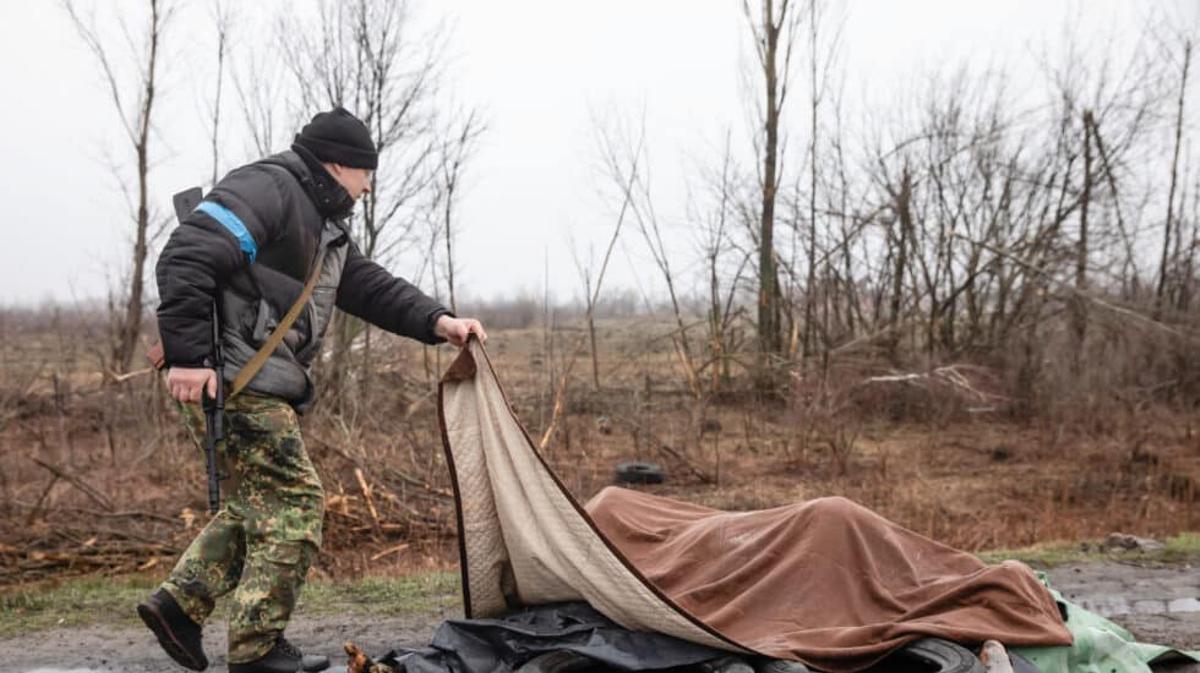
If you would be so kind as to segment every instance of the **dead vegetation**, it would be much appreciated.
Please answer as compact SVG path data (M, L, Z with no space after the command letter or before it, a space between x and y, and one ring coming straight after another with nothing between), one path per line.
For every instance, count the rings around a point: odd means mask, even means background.
M698 396L678 371L677 350L662 335L676 328L672 318L598 319L599 391L585 366L559 386L580 331L531 328L494 331L489 347L518 414L534 438L548 436L544 453L575 494L584 500L613 481L613 469L621 460L645 460L665 467L668 483L646 488L724 509L761 508L828 494L845 495L936 540L973 550L1102 536L1114 530L1159 537L1196 529L1200 452L1196 413L1170 389L1099 391L1082 414L1054 404L1031 416L1002 370L979 364L949 364L916 371L897 370L854 350L830 361L824 373L793 371L787 399L760 396L749 373L730 379L719 396ZM6 420L0 432L0 583L11 584L65 574L146 570L167 566L205 521L202 457L162 391L157 374L104 385L85 351L86 321L67 330L59 315L9 312L4 320ZM452 562L453 504L436 424L434 384L453 353L390 339L380 344L372 394L354 418L320 405L304 422L306 439L327 490L326 540L316 572L339 575Z

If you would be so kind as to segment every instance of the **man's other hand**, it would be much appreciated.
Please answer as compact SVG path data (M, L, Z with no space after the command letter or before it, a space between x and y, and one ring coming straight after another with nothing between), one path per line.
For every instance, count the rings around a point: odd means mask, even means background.
M471 333L475 333L481 343L486 343L487 337L482 325L478 320L467 318L455 318L448 315L443 315L438 320L435 326L435 335L446 339L455 346L461 347L467 343L468 338Z
M216 370L203 368L190 368L170 367L167 376L167 385L170 395L177 400L184 403L201 401L202 392L206 389L210 398L215 398L217 391Z

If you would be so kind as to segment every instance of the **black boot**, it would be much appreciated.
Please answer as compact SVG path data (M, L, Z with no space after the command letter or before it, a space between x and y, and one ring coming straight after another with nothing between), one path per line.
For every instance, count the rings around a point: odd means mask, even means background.
M313 673L325 670L330 664L328 657L321 655L305 655L281 635L275 645L266 655L254 661L243 663L230 663L229 668L229 673Z
M197 671L202 671L208 667L208 662L202 647L202 627L187 616L174 598L163 589L159 589L144 602L137 606L137 613L148 628L153 632L162 648L171 658L184 667Z

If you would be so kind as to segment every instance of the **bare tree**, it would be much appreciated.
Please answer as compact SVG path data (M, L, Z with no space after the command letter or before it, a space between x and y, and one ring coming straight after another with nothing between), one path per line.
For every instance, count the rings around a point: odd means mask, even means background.
M757 237L759 277L758 300L759 372L760 384L772 387L774 360L780 356L783 343L781 317L782 302L774 241L775 211L777 194L782 174L782 151L780 142L781 114L787 98L792 51L801 14L789 0L762 0L757 11L751 9L749 0L743 0L743 8L754 40L757 63L762 76L764 100L759 112L761 125L761 172L760 176L761 200Z
M122 314L118 319L111 350L112 369L121 372L129 370L141 331L144 305L144 279L152 217L149 194L150 147L160 64L160 45L163 34L174 12L173 5L159 0L149 0L147 22L139 43L130 38L133 61L139 75L136 87L124 86L115 68L112 46L102 37L93 16L82 17L74 1L64 0L64 7L82 39L98 62L127 141L135 159L136 191L131 200L133 239L130 274Z
M374 259L384 256L407 235L422 217L418 197L427 194L436 173L436 151L440 143L435 125L434 99L439 81L441 52L446 36L439 31L417 36L410 3L381 0L355 0L349 3L321 3L316 26L300 24L290 13L282 18L279 30L287 64L295 80L302 106L309 110L341 105L358 114L367 126L380 154L380 168L372 176L371 193L365 197L361 215L354 223L358 241L365 255ZM389 230L391 224L398 223L400 231Z
M628 175L621 184L622 202L599 268L593 278L590 261L586 268L576 262L585 281L587 312L585 316L588 327L585 337L590 338L593 367L593 383L599 389L599 368L594 324L596 307L599 301L604 279L627 215L633 210L633 188L636 177L642 169L639 165L645 140L643 123L640 128L635 151L627 157L629 162ZM571 373L584 345L582 337L563 353L564 361L556 382L551 378L554 391L551 416L539 441L539 448L546 450L555 434L565 409L565 399ZM622 160L617 151L617 144L607 135L607 129L601 124L596 124L599 147L605 167L610 170L615 166L620 166ZM616 168L617 172L609 175L623 175L623 168Z
M704 258L708 289L707 303L708 359L704 366L710 367L708 393L715 396L731 379L731 365L737 344L731 334L734 318L738 311L735 301L746 267L750 263L752 255L748 249L736 250L729 231L738 213L737 203L742 182L732 156L731 140L727 132L720 167L706 176L706 187L715 202L710 207L708 214L693 214L689 219L703 221L705 225L700 243L700 251ZM732 276L723 286L724 264L726 256L734 258Z
M889 237L889 248L892 252L893 266L891 273L892 284L889 303L888 320L892 330L887 341L887 355L892 362L898 364L899 358L897 351L900 339L900 325L904 303L904 286L905 276L910 272L909 253L909 243L913 236L915 225L912 210L913 183L909 167L905 164L900 181L899 188L892 192L894 218Z
M1088 287L1087 273L1089 258L1088 236L1089 232L1089 224L1088 220L1092 197L1093 161L1091 131L1094 125L1094 118L1091 109L1085 109L1082 116L1084 165L1080 201L1079 229L1077 245L1075 277L1076 294L1072 302L1072 312L1075 342L1073 365L1077 374L1082 366L1087 326L1087 306L1082 297L1086 295Z
M826 39L821 31L825 24L825 13L826 5L819 0L808 0L808 23L810 95L809 187L808 238L808 267L805 288L803 355L807 357L812 353L813 347L815 320L814 312L816 296L818 229L818 185L820 170L820 122L821 104L828 90L839 46L841 25L836 26L828 45L827 53L821 55L822 39Z
M276 49L261 49L253 40L243 48L235 50L233 67L231 71L244 126L249 136L248 154L255 159L269 155L281 148L307 110L298 109L289 111L287 107L289 102L296 103L292 98L293 81L287 76L285 63Z
M585 306L585 318L589 344L590 357L592 366L592 374L593 390L597 391L601 389L599 366L597 337L595 323L595 301L599 299L593 292L593 278L596 273L594 269L594 257L592 249L589 245L586 261L580 254L577 243L573 236L569 236L569 245L574 265L583 285Z
M622 210L627 206L664 282L676 322L676 330L671 334L677 356L693 393L699 398L702 390L697 374L676 282L652 196L649 171L645 167L648 162L645 156L645 116L643 111L636 142L629 134L620 134L604 129L599 133L604 170L614 186L621 190Z
M439 140L434 107L440 72L439 62L446 37L441 30L418 36L410 3L385 0L356 0L348 3L320 3L316 25L307 25L291 14L281 17L279 33L287 68L293 76L302 106L309 110L341 105L358 114L367 126L380 155L379 169L373 173L371 189L350 226L363 255L385 263L400 244L412 238L418 224L427 220L438 191ZM367 391L372 354L369 325L339 311L333 319L334 351L327 382L334 390L335 404L341 408L350 372L350 344L360 337L364 340L359 362L363 392Z
M434 202L440 206L446 250L446 272L448 296L451 311L457 311L454 277L454 263L453 244L455 231L454 224L454 207L460 195L462 175L468 161L476 148L478 139L487 128L476 108L467 111L460 122L452 123L446 134L448 138L440 144L439 150Z
M214 96L211 105L210 115L211 125L211 147L212 161L211 184L215 186L219 175L220 141L220 132L223 90L226 72L226 59L228 51L228 43L231 21L231 9L227 3L220 0L213 0L211 9L217 38L216 53L216 79Z
M1168 253L1171 241L1175 215L1175 197L1178 180L1178 166L1183 139L1184 119L1187 84L1193 44L1190 38L1182 39L1179 84L1174 131L1174 141L1167 199L1167 212L1163 227L1163 245L1156 296L1156 315L1161 312L1167 285L1168 267Z

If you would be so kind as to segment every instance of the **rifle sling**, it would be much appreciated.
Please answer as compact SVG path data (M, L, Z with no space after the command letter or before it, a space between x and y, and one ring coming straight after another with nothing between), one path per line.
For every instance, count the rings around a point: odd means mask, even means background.
M322 270L324 258L328 247L324 245L319 252L311 272L300 295L268 337L262 346L237 374L232 383L232 389L227 399L237 396L260 370L282 341L287 332L304 309L312 295Z

